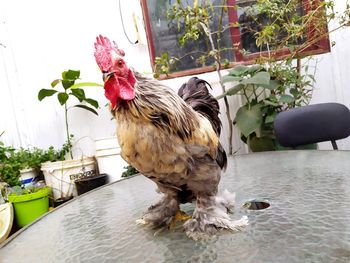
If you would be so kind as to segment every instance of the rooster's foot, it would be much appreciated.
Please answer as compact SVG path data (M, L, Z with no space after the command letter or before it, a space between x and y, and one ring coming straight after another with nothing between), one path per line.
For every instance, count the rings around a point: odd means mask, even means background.
M180 210L177 210L176 213L173 218L168 227L170 229L171 229L175 226L177 222L183 222L188 220L192 218L191 216Z

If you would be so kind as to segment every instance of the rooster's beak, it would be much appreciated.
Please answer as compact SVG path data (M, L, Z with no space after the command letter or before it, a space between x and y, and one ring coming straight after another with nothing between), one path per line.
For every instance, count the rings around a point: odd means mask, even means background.
M113 72L107 72L103 73L102 77L104 82L108 81L108 79L115 73Z

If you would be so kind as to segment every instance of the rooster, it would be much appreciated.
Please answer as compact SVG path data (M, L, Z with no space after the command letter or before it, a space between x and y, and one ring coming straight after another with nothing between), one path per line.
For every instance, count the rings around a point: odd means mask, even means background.
M125 54L123 50L119 49L116 43L101 35L96 38L94 55L97 63L103 74L105 96L110 102L111 111L117 122L117 135L121 150L121 156L142 174L157 184L159 192L164 194L159 202L149 207L139 222L152 225L158 227L171 226L177 218L181 219L180 204L189 202L196 201L196 206L191 218L184 223L185 232L190 238L197 239L214 235L219 229L238 230L247 225L247 217L234 221L228 215L234 203L234 194L225 190L222 196L217 196L221 170L226 168L227 162L226 154L219 140L221 128L221 122L218 116L219 112L219 105L217 101L209 92L207 86L211 87L206 81L193 77L179 89L178 94L158 81L144 76L128 67L123 58Z

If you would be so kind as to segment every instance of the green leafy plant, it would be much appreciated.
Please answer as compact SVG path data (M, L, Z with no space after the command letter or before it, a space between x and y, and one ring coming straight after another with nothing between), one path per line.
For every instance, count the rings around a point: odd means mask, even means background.
M139 173L133 166L129 165L127 167L123 167L127 170L123 172L121 177L128 177L133 175Z
M234 119L234 123L241 132L241 138L243 142L247 143L251 150L258 151L274 150L280 146L277 144L273 129L273 123L276 116L279 112L308 103L311 97L312 91L312 83L309 78L312 79L312 75L305 74L301 80L297 71L293 67L291 60L288 64L285 62L273 65L272 67L266 68L261 65L245 66L241 65L236 67L229 71L229 74L223 77L223 83L236 83L230 88L226 92L218 97L237 95L238 94L242 96L244 100L243 106L239 108Z
M274 119L279 112L292 108L308 104L311 99L314 81L314 72L309 74L309 63L313 57L304 58L301 52L306 50L318 41L328 35L327 23L339 17L349 21L345 14L337 14L333 8L334 2L330 1L313 3L315 9L306 13L302 12L300 8L301 1L291 0L286 3L280 0L274 0L268 1L258 0L255 4L247 7L245 11L248 14L254 14L249 17L250 27L244 29L254 35L257 47L262 52L256 61L257 65L251 67L239 66L231 70L224 78L224 83L235 82L234 86L218 98L239 94L244 97L244 104L237 112L234 123L241 132L241 138L243 142L247 143L252 151L276 150L280 148L275 138L273 127ZM275 52L281 52L285 54L283 60L277 60ZM339 28L346 25L346 22L342 22ZM245 54L250 51L242 50Z
M10 185L10 186L21 185L20 178L20 171L27 168L33 168L39 171L42 163L50 161L64 160L65 155L68 153L69 149L65 143L64 147L60 150L55 150L52 146L47 150L43 150L35 147L30 149L21 148L17 149L11 146L5 146L3 142L0 142L0 180Z
M0 180L10 185L18 185L20 184L19 179L19 172L21 168L21 163L17 160L12 157L14 154L15 150L13 147L7 146L4 145L3 142L0 142Z
M17 185L12 187L11 188L8 194L9 194L17 196L28 194L34 193L39 191L45 188L49 188L48 187L44 185L40 186L30 186L25 188Z
M74 97L80 102L72 107L77 107L88 111L94 114L99 115L95 109L99 109L99 105L97 101L91 98L86 97L84 89L81 87L92 86L104 86L98 83L90 82L86 82L74 83L79 79L80 75L80 70L68 70L62 72L62 78L52 81L50 89L41 89L38 94L39 101L42 101L44 98L52 96L56 94L58 102L64 107L65 125L67 142L65 146L67 147L71 157L73 160L72 147L72 136L69 129L68 111L71 107L68 107L68 102L69 98ZM57 84L61 84L61 90L57 89Z
M317 1L305 2L297 0L284 1L280 0L259 0L243 7L246 17L243 27L238 23L230 23L224 24L224 17L232 6L227 6L226 1L222 0L216 7L208 0L194 1L192 5L185 1L177 0L167 12L169 21L175 21L180 35L178 44L183 45L188 41L195 41L205 37L210 47L207 52L199 51L193 51L181 57L174 57L164 54L156 59L156 76L169 73L176 68L176 64L187 56L192 56L194 52L201 53L196 62L203 65L209 61L214 61L214 67L217 71L222 93L218 98L222 98L225 104L228 123L234 123L242 133L242 140L250 145L251 149L258 150L275 149L273 130L273 121L278 112L308 103L312 94L313 74L309 74L309 60L302 61L308 53L306 51L333 32L350 24L350 6L347 2L344 12L337 12L334 8L334 1ZM224 31L239 25L244 32L254 37L251 44L256 46L254 53L261 51L253 63L258 65L251 68L238 66L229 72L228 76L223 77L220 70L235 65L222 58L222 53L230 49L238 51L244 55L248 55L253 52L239 47L238 43L234 43L232 47L223 47L222 40ZM227 97L240 93L244 98L246 103L241 107L232 122ZM232 125L229 125L229 154L232 154ZM213 29L212 22L215 18L218 22L218 28ZM226 85L234 81L234 86L226 91ZM327 26L332 21L333 28L328 31ZM309 10L307 13L301 10ZM283 56L279 52L283 51Z

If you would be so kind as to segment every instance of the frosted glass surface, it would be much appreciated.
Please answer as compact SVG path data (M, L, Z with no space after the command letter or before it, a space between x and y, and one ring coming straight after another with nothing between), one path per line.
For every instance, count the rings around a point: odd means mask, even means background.
M145 262L218 262L222 263L243 262L328 262L350 262L350 152L342 151L288 151L284 152L270 152L236 156L229 159L229 166L220 183L220 190L227 189L236 193L236 208L232 218L238 218L247 214L250 224L244 231L236 233L223 232L210 240L197 242L187 238L180 225L172 230L163 231L154 237L155 230L134 224L135 220L141 217L143 211L161 196L155 192L155 184L142 176L138 176L108 185L80 197L48 214L27 228L0 249L0 262ZM267 200L271 206L263 210L249 210L241 206L252 199ZM187 204L182 207L185 211L193 212L194 204Z

